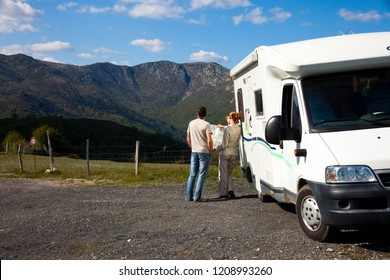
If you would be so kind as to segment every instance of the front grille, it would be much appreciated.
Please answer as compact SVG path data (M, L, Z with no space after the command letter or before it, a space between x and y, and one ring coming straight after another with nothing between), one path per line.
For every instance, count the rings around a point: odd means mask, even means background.
M388 170L377 170L376 173L378 176L381 182L384 187L390 187L390 171Z

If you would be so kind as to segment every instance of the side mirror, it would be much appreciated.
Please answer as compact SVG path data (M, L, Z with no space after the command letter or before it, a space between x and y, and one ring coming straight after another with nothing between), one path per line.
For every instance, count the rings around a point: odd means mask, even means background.
M272 144L279 145L281 140L281 116L279 115L275 116L274 116L269 119L266 125L265 131L265 135L266 141Z

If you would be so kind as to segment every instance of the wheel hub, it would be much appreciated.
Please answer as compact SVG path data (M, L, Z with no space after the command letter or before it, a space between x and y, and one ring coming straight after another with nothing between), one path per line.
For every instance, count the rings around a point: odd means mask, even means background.
M302 219L307 227L311 230L314 231L318 230L320 226L322 221L320 212L317 203L314 198L309 196L310 197L306 197L302 203L301 213L302 217Z

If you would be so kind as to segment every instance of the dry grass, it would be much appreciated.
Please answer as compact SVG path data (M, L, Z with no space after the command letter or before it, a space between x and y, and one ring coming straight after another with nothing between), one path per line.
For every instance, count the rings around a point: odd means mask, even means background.
M102 185L137 185L146 184L159 186L163 184L185 184L189 174L189 164L171 164L139 163L138 175L135 174L135 163L92 160L89 164L89 176L87 173L87 164L85 160L60 157L54 159L54 167L57 172L45 173L50 167L49 157L44 156L22 155L23 168L23 172L21 172L17 155L8 155L0 154L0 178L31 178L60 179L63 184ZM212 165L209 170L207 184L216 184L218 180L218 173L217 166ZM242 179L237 166L234 174L240 181Z

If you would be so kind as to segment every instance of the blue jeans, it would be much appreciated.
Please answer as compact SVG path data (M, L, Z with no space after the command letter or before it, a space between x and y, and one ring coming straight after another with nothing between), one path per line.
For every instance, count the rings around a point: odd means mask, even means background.
M190 174L187 182L186 195L187 200L192 200L196 201L201 198L203 186L205 181L210 163L211 157L211 153L207 153L191 152L191 159ZM195 196L193 192L196 177L199 171L199 175L196 186Z

